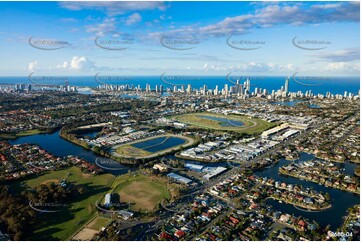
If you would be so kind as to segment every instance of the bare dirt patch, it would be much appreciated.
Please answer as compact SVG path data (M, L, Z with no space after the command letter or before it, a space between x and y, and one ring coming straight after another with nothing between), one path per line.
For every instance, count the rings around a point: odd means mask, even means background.
M77 240L88 241L92 240L92 239L94 236L98 231L96 230L85 227L86 228L84 228L71 239L73 240Z
M61 182L57 179L50 179L48 180L47 180L41 183L42 184L46 185L45 184L53 183L57 184Z

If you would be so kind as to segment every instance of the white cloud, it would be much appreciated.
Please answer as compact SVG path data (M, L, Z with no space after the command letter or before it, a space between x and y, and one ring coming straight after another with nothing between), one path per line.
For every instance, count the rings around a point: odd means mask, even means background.
M78 20L74 18L61 18L60 20L63 22L78 22Z
M90 1L68 2L64 1L59 3L60 6L67 9L77 11L85 9L90 9L95 10L104 11L110 16L122 15L128 12L136 11L151 10L157 9L163 11L167 8L166 4L164 2L156 1Z
M250 62L246 62L248 63L244 63L236 65L227 65L218 63L214 64L205 63L202 68L203 71L231 71L233 72L237 71L248 72L269 73L289 73L298 70L294 65L289 63L287 64L281 65L273 63L264 63Z
M114 18L106 18L102 23L91 25L86 26L86 31L89 33L94 33L98 36L103 36L105 33L114 31L116 28L115 23L116 25L116 19Z
M168 20L172 19L172 16L167 16L164 14L163 14L159 16L159 19L162 20Z
M342 5L339 3L333 3L331 4L317 4L312 6L312 8L321 9L330 9L339 7Z
M340 51L329 52L323 51L315 54L309 56L314 57L321 59L332 62L347 62L351 61L360 60L360 49L358 48L347 48L349 49L338 50Z
M60 69L67 69L69 65L70 64L66 61L65 60L63 64L56 65L58 66L55 68Z
M136 23L141 22L142 18L140 14L136 13L134 13L130 15L125 22L126 25L131 25Z
M326 71L328 71L336 73L351 73L358 72L360 71L360 67L359 63L354 63L340 62L336 63L329 63L325 68Z
M38 61L32 61L34 62L30 62L28 65L28 71L33 72L37 69Z
M274 3L266 5L258 9L253 13L231 17L227 17L220 21L215 23L202 26L190 25L181 27L164 33L158 32L154 32L148 37L169 35L198 38L201 39L213 37L223 37L232 35L236 35L248 33L251 29L271 27L277 25L294 25L315 24L337 22L359 22L360 16L359 3L349 2L345 2L336 4L332 4L308 6L301 3L287 2L280 3Z
M70 66L71 69L78 70L91 70L95 68L95 63L89 60L85 57L80 57L74 56L71 61Z
M57 69L71 70L82 71L90 70L93 71L96 67L95 63L87 58L88 57L81 56L83 57L74 56L70 62L66 61L63 62L63 63L56 66Z
M69 29L69 32L74 33L80 31L80 28L73 28Z

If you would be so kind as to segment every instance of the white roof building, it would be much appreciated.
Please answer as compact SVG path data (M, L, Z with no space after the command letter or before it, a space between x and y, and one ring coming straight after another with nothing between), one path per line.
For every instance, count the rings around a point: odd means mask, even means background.
M110 207L112 203L111 198L112 196L111 195L113 194L109 193L105 195L105 198L104 205L108 207L109 205Z

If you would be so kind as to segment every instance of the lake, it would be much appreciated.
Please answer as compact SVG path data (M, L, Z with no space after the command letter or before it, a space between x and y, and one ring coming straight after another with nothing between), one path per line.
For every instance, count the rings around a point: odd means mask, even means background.
M201 115L203 116L199 116L199 117L215 121L218 121L220 126L225 127L236 127L245 125L242 123L244 122L229 119L225 118L211 116Z
M59 134L60 130L50 134L41 134L21 137L15 140L8 141L12 144L18 144L29 143L36 144L40 146L44 149L55 155L55 156L62 157L70 155L78 156L82 158L91 163L95 163L98 158L98 163L101 163L101 161L106 159L93 153L93 152L65 140L60 137ZM105 171L114 175L119 175L127 173L129 169L133 169L132 168L119 164L115 166L119 169L115 169L114 165L111 166L111 169Z
M137 148L142 149L146 151L154 153L157 152L186 143L186 140L181 138L175 137L159 137L151 139L144 141L138 142L131 145Z

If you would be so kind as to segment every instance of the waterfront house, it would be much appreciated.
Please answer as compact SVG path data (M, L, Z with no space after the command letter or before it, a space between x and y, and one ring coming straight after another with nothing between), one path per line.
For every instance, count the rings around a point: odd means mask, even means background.
M283 214L281 215L279 220L284 223L287 223L290 219L291 216L288 214Z

